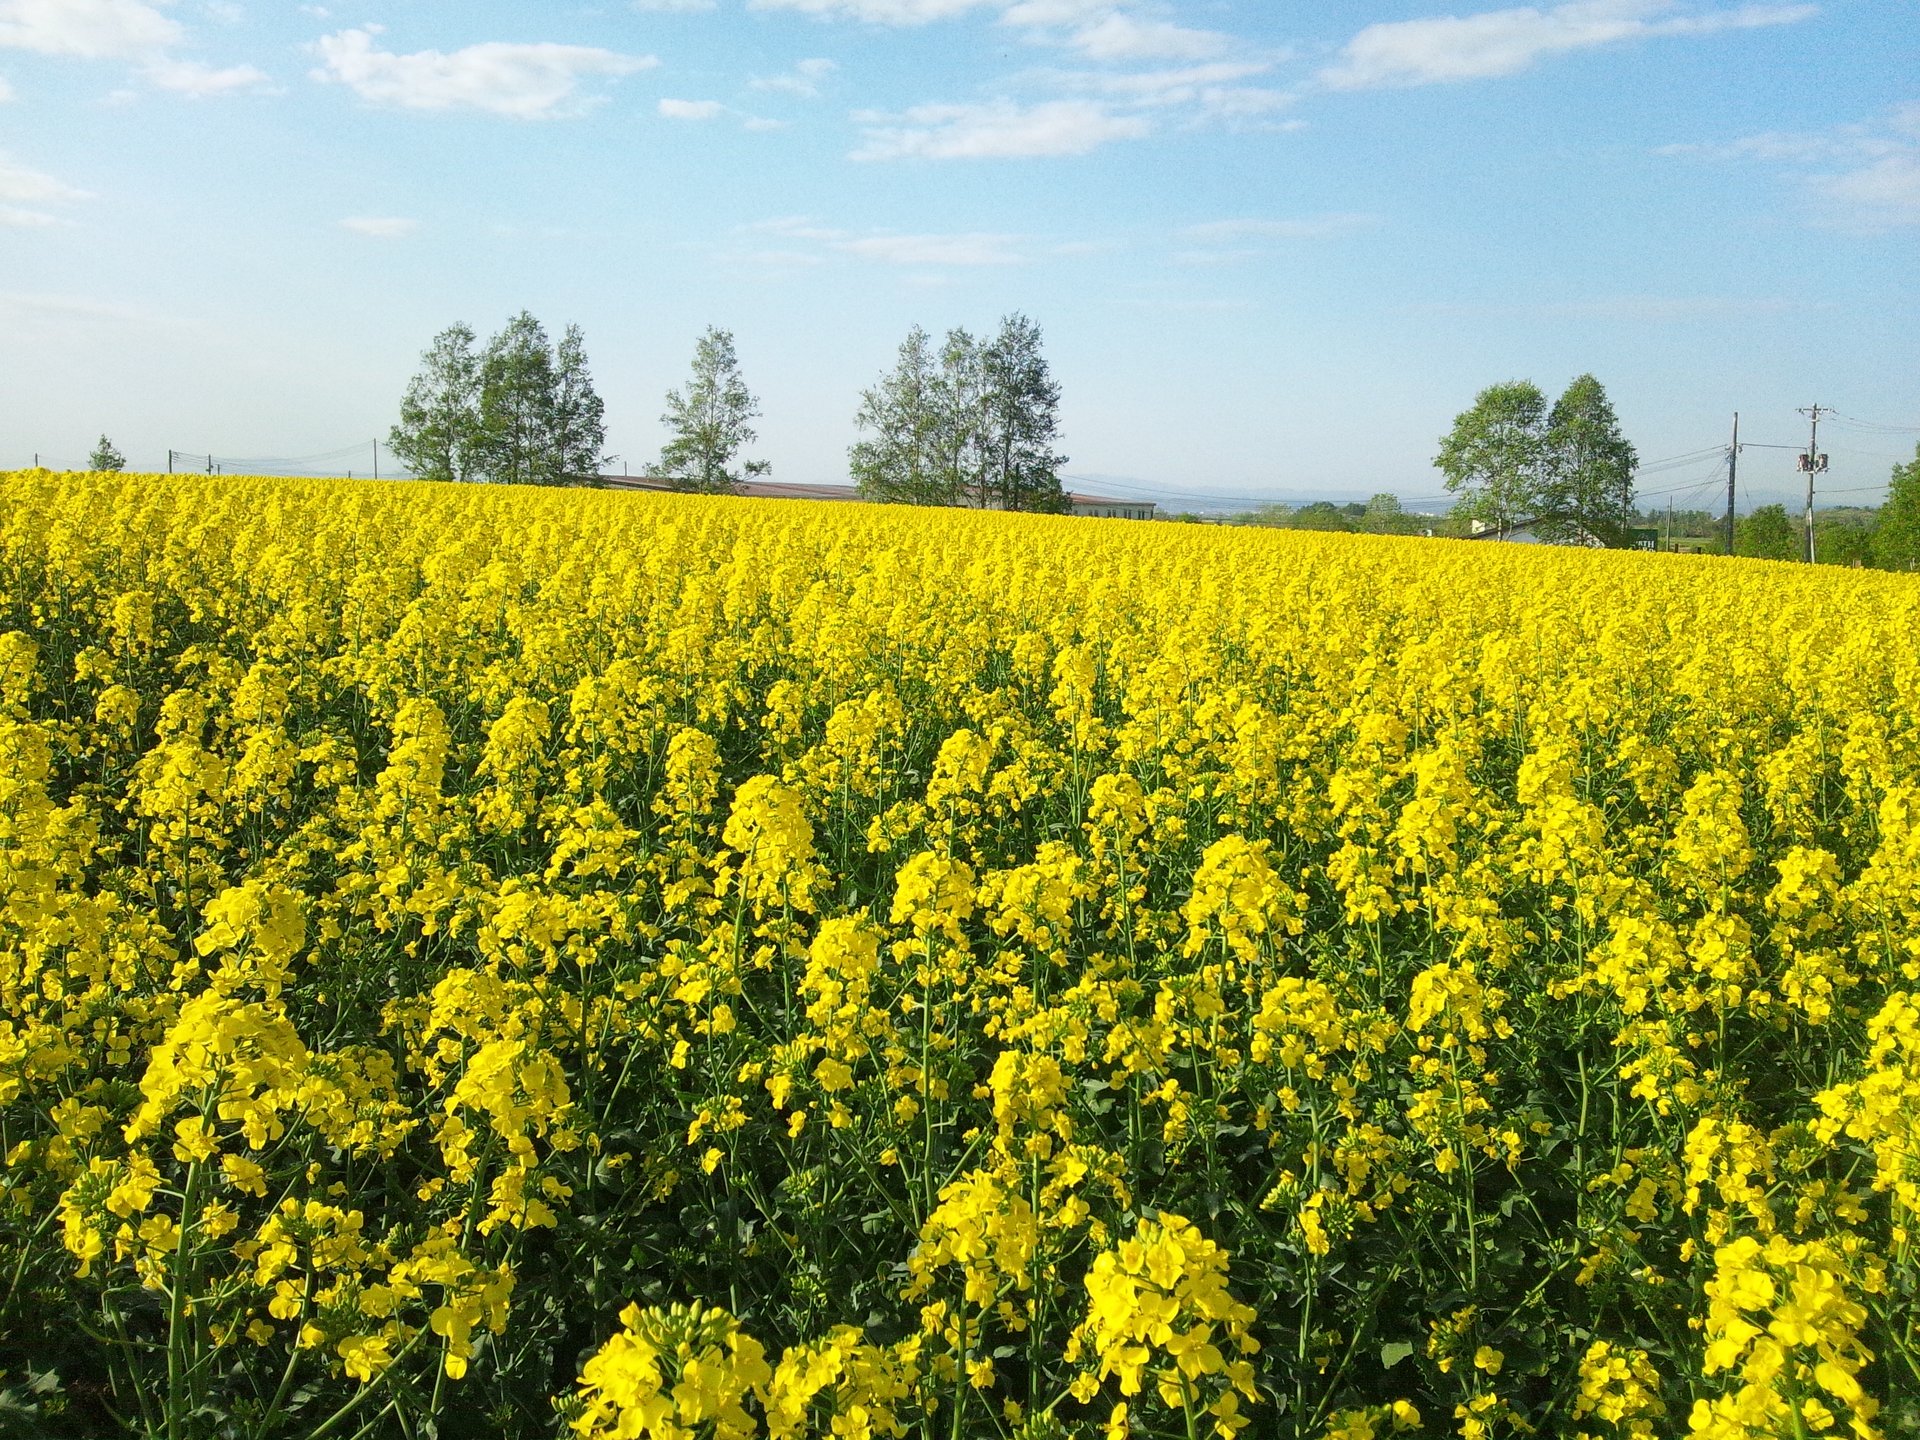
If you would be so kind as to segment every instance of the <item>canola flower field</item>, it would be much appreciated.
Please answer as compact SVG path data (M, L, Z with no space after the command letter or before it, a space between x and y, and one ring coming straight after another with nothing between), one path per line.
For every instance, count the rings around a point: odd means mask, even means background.
M1920 580L1739 561L885 508L499 488L24 472L0 482L0 1430L69 1435L807 1437L1774 1437L1920 1434L1915 1223L1920 1193Z

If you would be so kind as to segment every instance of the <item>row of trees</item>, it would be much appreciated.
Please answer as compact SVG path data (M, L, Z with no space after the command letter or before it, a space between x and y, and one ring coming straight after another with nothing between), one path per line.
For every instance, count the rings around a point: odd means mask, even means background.
M1060 391L1043 353L1040 327L1022 314L1007 315L992 339L976 338L964 329L950 330L936 352L928 332L916 325L901 344L894 367L864 392L854 421L863 437L849 449L850 469L861 497L884 502L1055 512L1068 508L1059 472L1067 457L1056 453Z
M1920 445L1913 459L1893 468L1888 497L1878 508L1852 507L1815 513L1815 558L1818 563L1865 566L1906 571L1920 569ZM1760 507L1735 523L1735 554L1760 558L1796 560L1805 559L1804 518L1777 504Z
M593 385L579 326L569 325L555 346L538 320L524 310L479 349L475 332L464 323L453 324L436 336L401 401L399 422L390 432L389 447L414 475L425 479L563 485L599 473L605 441L604 406Z
M992 339L977 339L962 328L950 331L936 353L928 333L916 326L901 346L895 367L863 394L855 422L864 437L851 449L850 462L859 493L870 500L1050 511L1067 508L1058 471L1066 459L1055 452L1060 392L1042 352L1040 327L1018 313L1005 318ZM422 478L541 484L579 483L597 476L605 460L604 406L593 387L578 326L569 326L555 347L536 318L523 311L480 350L470 327L456 323L436 337L406 392L388 445L412 473ZM768 462L739 458L758 438L752 424L761 407L742 377L730 332L711 328L698 340L688 383L668 393L662 421L670 435L651 471L680 490L729 493L748 477L770 473Z
M1454 512L1502 530L1528 522L1546 539L1572 541L1591 537L1609 545L1629 545L1636 518L1632 488L1638 455L1625 438L1605 388L1590 373L1574 379L1550 408L1541 388L1526 380L1489 385L1457 419L1435 458L1449 492L1460 497Z
M1272 503L1234 517L1231 523L1266 527L1354 533L1418 535L1444 528L1445 522L1437 517L1406 511L1397 496L1385 492L1373 495L1367 503L1318 501L1296 507L1285 503Z

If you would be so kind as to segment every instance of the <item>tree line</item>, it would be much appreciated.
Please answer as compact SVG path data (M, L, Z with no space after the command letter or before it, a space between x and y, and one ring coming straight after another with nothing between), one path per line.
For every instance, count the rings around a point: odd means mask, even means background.
M1047 511L1067 508L1058 471L1066 458L1056 453L1060 392L1043 353L1041 330L1032 320L1017 314L1006 317L992 338L976 338L964 329L950 330L937 350L922 327L911 330L892 368L861 396L849 461L859 495L874 501ZM471 327L459 322L434 337L402 399L388 447L415 476L423 479L540 484L592 483L606 464L604 406L593 385L579 328L570 324L554 345L539 322L524 310L482 347ZM771 473L767 461L739 459L758 438L752 424L761 407L742 376L731 333L711 327L697 341L689 380L667 394L662 421L670 436L649 472L680 491L729 494L749 478Z

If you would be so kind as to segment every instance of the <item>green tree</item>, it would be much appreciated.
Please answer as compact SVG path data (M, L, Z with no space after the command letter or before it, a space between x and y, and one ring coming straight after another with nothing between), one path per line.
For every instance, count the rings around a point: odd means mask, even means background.
M1235 517L1233 523L1268 528L1284 528L1290 525L1294 511L1292 506L1283 502L1271 502L1252 511Z
M1816 518L1815 552L1818 563L1846 566L1866 565L1872 557L1872 532L1855 511L1852 516Z
M1624 436L1603 385L1591 374L1583 374L1570 383L1547 416L1540 489L1531 506L1544 539L1569 542L1589 535L1615 548L1628 544L1634 516L1633 477L1638 464L1635 448Z
M1530 381L1510 381L1486 387L1477 397L1472 407L1458 416L1435 459L1450 493L1462 497L1454 508L1464 519L1477 520L1504 531L1527 518L1541 494L1548 457L1546 397Z
M939 371L933 393L935 458L939 489L952 498L947 503L987 505L983 416L986 388L983 347L965 328L950 329L941 345Z
M553 469L561 482L597 481L604 459L605 435L604 404L593 386L579 325L569 324L555 350L550 415L550 439Z
M710 327L696 344L691 377L684 390L669 391L662 420L673 435L661 452L658 469L676 489L708 493L732 493L745 475L766 474L771 468L765 461L748 461L737 471L730 468L738 452L758 438L749 422L761 413L759 405L741 377L730 332Z
M494 483L559 484L566 478L558 469L552 440L556 383L554 356L545 331L538 320L524 309L490 340L479 364L480 470Z
M1390 493L1380 492L1370 497L1360 518L1360 528L1370 533L1384 534L1403 533L1407 527L1408 518L1398 497Z
M399 422L389 431L388 446L412 474L427 480L470 480L483 457L480 399L480 362L474 351L475 333L463 323L457 323L438 334L421 358L421 369L410 382L401 401Z
M980 425L984 500L1006 510L1062 513L1069 505L1058 472L1068 460L1053 449L1058 437L1059 385L1053 379L1043 352L1040 326L1018 313L1003 318L999 332L980 355L983 384Z
M1737 522L1735 549L1737 555L1766 559L1791 560L1799 558L1802 552L1802 535L1781 504L1772 504L1757 509Z
M915 325L901 345L894 368L862 394L855 420L856 428L872 437L859 439L849 450L849 467L862 498L886 502L921 504L954 504L958 499L952 471L941 463L939 374L928 333Z
M1874 563L1884 568L1902 570L1920 569L1920 445L1916 445L1915 458L1893 468L1888 496L1879 511L1871 542Z
M1342 507L1327 501L1319 501L1297 508L1286 523L1292 529L1338 532L1349 532L1353 530L1352 518L1343 513Z
M118 472L124 470L126 463L125 457L103 432L88 458L88 470L98 472Z

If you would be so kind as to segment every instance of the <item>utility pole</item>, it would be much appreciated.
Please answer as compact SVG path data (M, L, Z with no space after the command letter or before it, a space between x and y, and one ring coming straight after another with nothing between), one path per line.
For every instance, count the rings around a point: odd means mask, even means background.
M1735 539L1735 517L1737 456L1739 452L1738 427L1738 413L1734 412L1732 438L1728 454L1727 497L1727 509L1725 525L1725 553L1729 556L1734 555Z
M376 482L379 478L378 465L378 442L376 438L372 445L373 453L373 478Z
M1809 416L1811 425L1808 450L1800 457L1799 468L1807 474L1807 493L1805 513L1805 531L1806 561L1810 564L1815 562L1814 506L1814 476L1828 469L1828 457L1817 451L1817 432L1819 420L1823 413L1832 413L1830 407L1822 407L1816 403L1812 407L1802 409L1798 412Z
M1666 540L1666 549L1670 554L1673 550L1673 499L1669 497L1667 509Z

